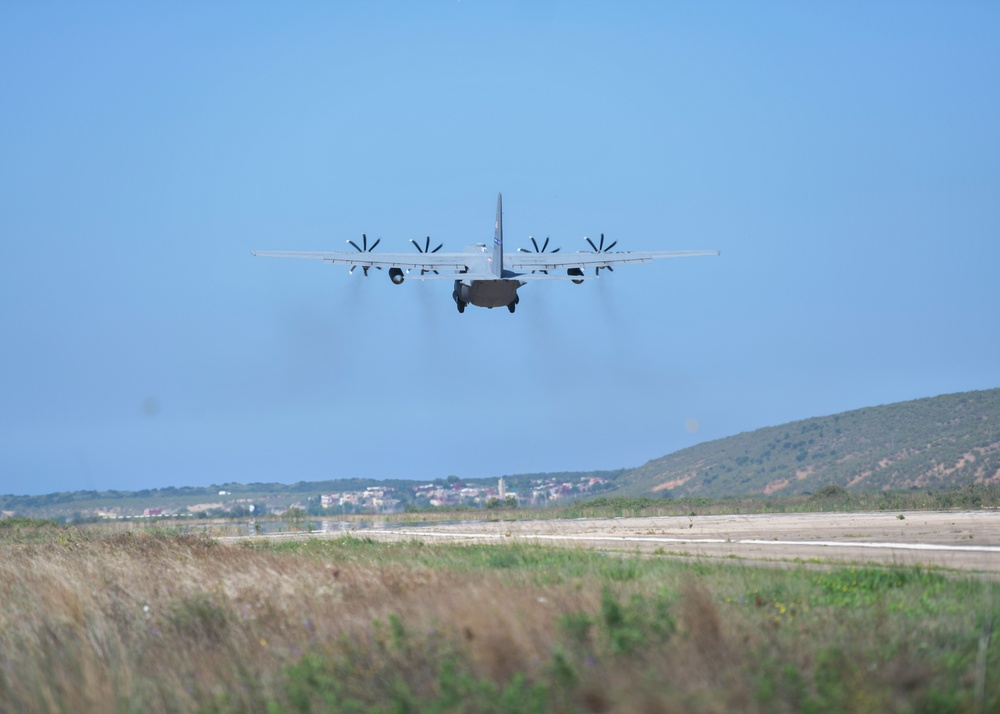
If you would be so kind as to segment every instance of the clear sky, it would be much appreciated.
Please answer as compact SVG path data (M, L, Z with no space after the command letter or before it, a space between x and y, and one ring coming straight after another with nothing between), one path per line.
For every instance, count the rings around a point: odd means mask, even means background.
M0 494L361 477L422 479L630 467L699 442L800 418L1000 384L1000 3L464 2L412 3L4 3L0 20ZM428 235L451 251L491 239L497 191L503 191L508 249L547 235L566 252L603 232L622 249L720 249L723 255L626 267L584 285L538 282L522 288L518 311L455 308L448 281L402 284L314 262L253 258L250 250L344 250L348 239L383 238L379 250L412 250L409 239Z

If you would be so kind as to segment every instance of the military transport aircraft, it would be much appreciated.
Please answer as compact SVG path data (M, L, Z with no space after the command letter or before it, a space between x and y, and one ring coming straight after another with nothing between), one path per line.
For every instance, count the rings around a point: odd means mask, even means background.
M388 276L394 284L402 284L405 278L420 280L437 279L454 279L453 298L461 314L469 304L489 308L504 306L512 313L519 302L517 290L528 282L542 280L570 280L576 284L599 277L600 270L631 263L645 263L655 259L718 255L716 250L610 252L617 240L605 247L603 233L598 244L586 238L594 252L558 253L558 249L546 252L548 238L540 249L533 237L534 253L523 249L511 254L504 254L502 220L502 195L498 194L495 230L492 251L483 243L468 246L462 253L439 253L442 244L431 250L429 236L423 248L411 239L419 253L372 253L380 239L369 246L365 235L361 246L348 239L355 252L289 252L261 251L252 253L257 256L314 259L329 263L362 268L366 277L370 268L388 268ZM583 274L585 268L595 268L593 276ZM565 275L548 273L556 270L567 270Z

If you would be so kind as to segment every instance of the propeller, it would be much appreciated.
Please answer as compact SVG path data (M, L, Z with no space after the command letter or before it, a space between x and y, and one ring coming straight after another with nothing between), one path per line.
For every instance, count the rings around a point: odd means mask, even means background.
M606 248L604 245L605 238L603 233L601 233L599 244L596 245L590 238L585 236L585 239L595 253L605 253L610 252L613 247L617 244L617 241L612 241ZM595 275L599 275L599 271L602 269L606 269L611 272L613 272L613 267L609 266L598 266L595 270Z
M376 239L372 245L368 247L366 234L363 233L363 244L360 246L352 240L347 240L347 242L359 252L364 253L369 253L373 251L376 246L380 243L380 238ZM362 266L364 276L368 277L368 271L371 266ZM356 266L352 266L349 271L351 275ZM382 268L378 266L374 266L381 271Z
M419 253L424 254L436 253L443 247L443 243L440 244L432 250L430 247L431 238L427 235L424 247L422 249L418 242L410 238L410 242L415 246ZM438 271L431 269L432 270L421 269L421 275L431 272L438 275Z
M550 252L552 253L559 252L560 248L555 248L551 251L546 250L549 244L550 239L547 235L541 247L537 242L533 236L528 236L534 248L533 251L526 248L518 248L518 252L535 253L543 253ZM548 270L540 270L541 273L548 274ZM532 273L537 272L533 270Z

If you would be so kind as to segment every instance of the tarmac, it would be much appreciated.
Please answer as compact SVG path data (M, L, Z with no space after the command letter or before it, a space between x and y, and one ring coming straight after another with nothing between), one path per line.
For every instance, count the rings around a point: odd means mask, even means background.
M218 541L231 543L247 539L298 540L308 538L335 538L349 535L387 541L405 541L475 543L534 543L642 555L711 559L727 559L762 565L888 564L942 568L977 573L1000 581L1000 510L988 509L972 511L929 511L723 515L531 520L484 520L414 524L381 522L362 527L348 521L324 521L320 530L217 537Z
M978 511L774 514L649 517L602 519L506 521L472 521L459 523L365 529L357 534L382 540L418 540L426 542L523 542L706 559L724 558L776 564L788 563L891 564L933 566L1000 576L1000 510Z

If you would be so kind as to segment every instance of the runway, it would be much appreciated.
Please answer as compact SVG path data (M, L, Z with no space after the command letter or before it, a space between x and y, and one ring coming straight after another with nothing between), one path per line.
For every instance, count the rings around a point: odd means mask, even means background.
M541 543L608 550L706 558L730 558L777 563L882 563L934 566L1000 575L1000 511L771 514L560 520L502 521L475 521L456 524L365 529L357 534L382 540L419 540L427 542L514 542Z

